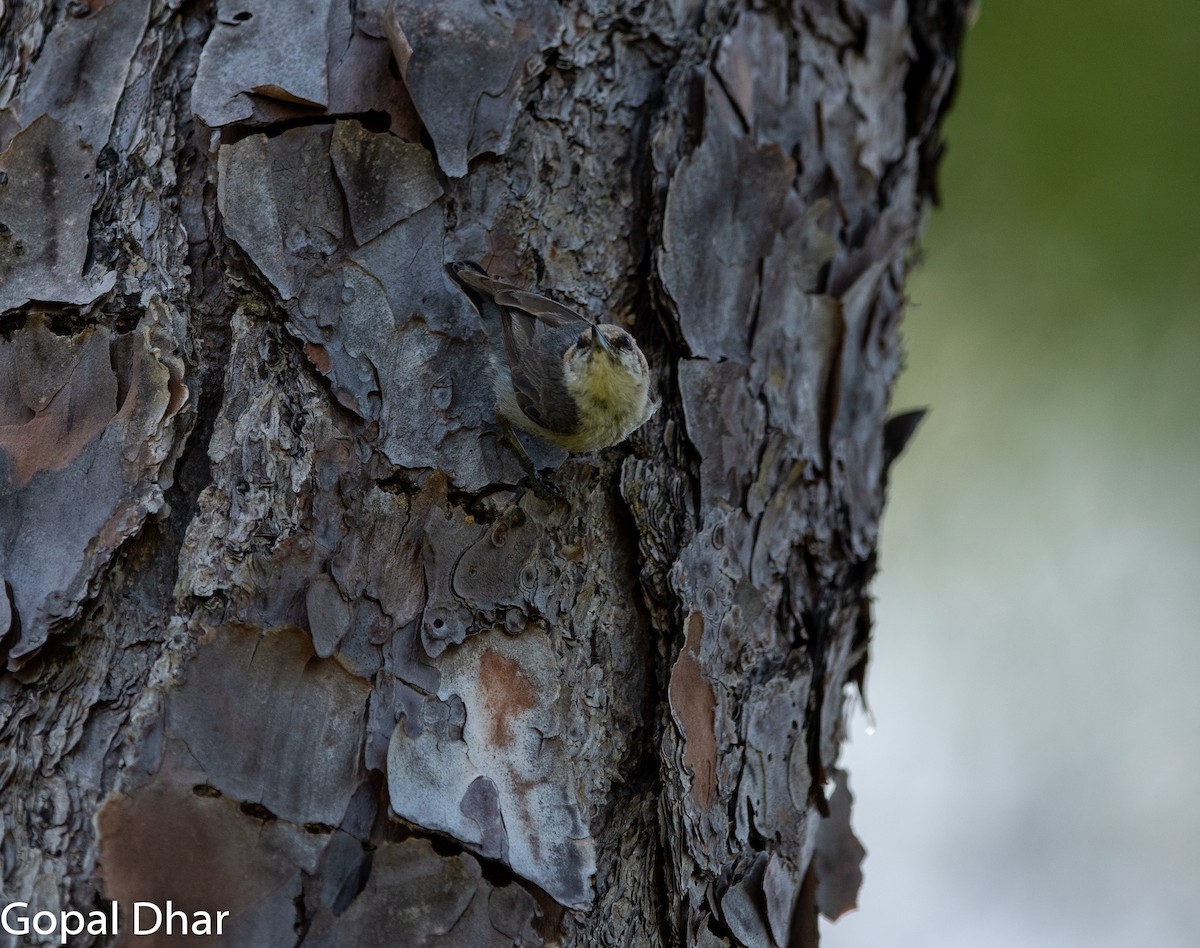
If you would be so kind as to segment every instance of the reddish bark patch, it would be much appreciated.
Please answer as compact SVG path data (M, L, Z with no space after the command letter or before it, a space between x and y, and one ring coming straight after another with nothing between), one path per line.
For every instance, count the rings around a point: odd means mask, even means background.
M325 375L329 374L331 370L331 360L328 351L322 346L311 342L304 345L304 353L312 365L320 372Z
M286 838L291 829L264 831L262 822L245 817L234 799L198 793L160 778L128 795L112 795L97 814L100 871L105 896L118 901L122 912L120 944L141 946L218 945L223 939L210 935L168 936L163 929L151 935L131 937L133 902L145 900L163 908L169 902L192 919L194 912L228 911L224 935L287 917L300 886L299 871L292 861L297 842Z
M487 650L481 655L479 679L485 700L492 712L491 727L491 740L496 745L506 745L512 743L514 736L511 720L536 707L536 700L533 685L516 662L492 650Z
M669 687L669 694L672 712L686 742L684 761L694 775L693 791L700 806L708 809L715 789L716 741L714 728L715 698L711 683L704 677L698 659L700 644L704 628L703 615L695 611L688 616L686 642L673 666Z

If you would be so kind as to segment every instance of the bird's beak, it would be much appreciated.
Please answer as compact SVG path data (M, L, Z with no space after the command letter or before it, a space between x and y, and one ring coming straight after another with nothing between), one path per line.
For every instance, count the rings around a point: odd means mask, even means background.
M592 335L594 343L610 355L612 354L611 346L598 325L592 326Z

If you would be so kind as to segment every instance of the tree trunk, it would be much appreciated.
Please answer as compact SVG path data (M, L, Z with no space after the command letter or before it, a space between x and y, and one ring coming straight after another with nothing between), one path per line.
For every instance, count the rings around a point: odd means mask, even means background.
M222 922L221 945L812 945L818 909L833 917L854 903L861 851L849 830L849 794L836 762L846 686L862 683L870 634L869 596L887 470L912 420L885 421L898 364L902 287L939 156L938 126L953 89L966 0L795 0L791 5L444 0L183 3L177 0L15 1L0 8L0 613L0 892L34 912L80 912L92 927L72 944L169 944L140 902L184 912L194 934ZM477 314L443 269L462 258L630 329L648 356L662 408L628 443L585 457L527 443L560 498L535 495L495 434L488 349ZM0 933L0 945L60 943L60 930L41 936Z

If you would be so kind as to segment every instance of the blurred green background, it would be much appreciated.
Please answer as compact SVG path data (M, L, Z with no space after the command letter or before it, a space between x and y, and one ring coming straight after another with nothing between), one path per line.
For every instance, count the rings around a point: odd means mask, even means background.
M894 471L884 527L873 655L867 688L876 727L857 714L843 756L856 797L854 824L868 851L859 911L822 930L822 944L834 948L1200 945L1200 4L1183 0L1076 3L986 0L967 40L962 86L945 131L949 146L941 177L944 208L931 216L904 326L909 360L894 406L930 405L933 411Z

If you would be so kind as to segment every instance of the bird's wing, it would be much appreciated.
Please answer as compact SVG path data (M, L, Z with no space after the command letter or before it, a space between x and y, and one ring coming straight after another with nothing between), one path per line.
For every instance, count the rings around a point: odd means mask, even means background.
M478 264L468 261L447 264L447 270L478 304L480 294L501 306L510 307L552 326L572 325L581 328L593 325L593 321L586 316L552 299L490 276Z
M501 320L504 343L517 405L533 422L550 431L563 434L573 433L579 425L579 416L563 376L563 354L575 340L575 330L546 325L506 307Z
M563 355L583 328L593 324L586 317L555 301L489 276L474 262L460 262L448 265L448 272L468 291L484 315L484 309L498 316L517 406L536 424L552 432L566 434L575 432L579 424L579 416L563 378Z
M498 304L519 309L552 326L560 326L569 325L580 328L593 325L592 320L572 309L551 299L532 292L510 287L506 287L495 294L494 299Z

